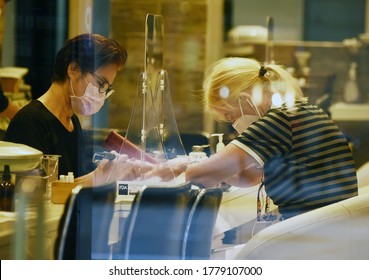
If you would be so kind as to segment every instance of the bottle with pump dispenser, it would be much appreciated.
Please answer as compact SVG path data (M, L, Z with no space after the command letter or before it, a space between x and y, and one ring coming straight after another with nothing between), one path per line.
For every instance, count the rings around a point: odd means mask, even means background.
M11 181L11 177L9 165L5 165L4 168L4 172L2 177L2 181L0 185L0 211L14 211L14 205L13 201L15 188L14 184Z
M224 148L225 146L225 144L223 142L223 135L225 134L221 133L217 133L210 135L213 137L218 137L218 142L216 146L216 152L218 152Z

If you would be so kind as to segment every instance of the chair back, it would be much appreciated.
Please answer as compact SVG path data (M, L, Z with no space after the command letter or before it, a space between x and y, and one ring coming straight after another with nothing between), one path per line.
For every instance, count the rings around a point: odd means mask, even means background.
M116 184L114 183L96 187L84 187L78 186L72 190L65 207L65 210L59 224L59 233L56 241L55 252L56 259L78 259L82 260L97 259L110 259L110 248L108 244L110 225L114 211L114 206L116 195Z
M198 194L194 203L192 206L189 216L185 231L185 235L182 252L183 254L183 259L210 259L211 247L213 236L213 231L215 224L223 193L221 188L214 188L212 189L201 189Z
M192 205L196 193L191 188L191 184L187 182L173 187L161 187L149 186L138 192L132 205L131 210L124 227L119 251L114 258L121 259L181 259L182 255L182 247L185 229L190 209L188 205Z

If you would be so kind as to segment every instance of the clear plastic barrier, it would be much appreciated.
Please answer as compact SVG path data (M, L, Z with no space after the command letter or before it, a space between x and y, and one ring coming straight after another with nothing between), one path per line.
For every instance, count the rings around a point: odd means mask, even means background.
M110 144L122 143L116 151L122 154L126 154L135 159L141 161L141 170L139 178L135 179L141 182L146 182L149 178L146 177L145 167L149 165L163 165L178 158L185 159L186 154L180 137L172 104L168 72L163 68L164 32L163 18L159 15L148 14L146 19L144 72L138 77L137 91L129 124L125 136L111 135ZM178 174L172 173L171 179L178 179ZM161 179L156 178L156 183L160 182L163 183ZM171 182L167 177L164 182ZM167 164L169 170L171 165Z

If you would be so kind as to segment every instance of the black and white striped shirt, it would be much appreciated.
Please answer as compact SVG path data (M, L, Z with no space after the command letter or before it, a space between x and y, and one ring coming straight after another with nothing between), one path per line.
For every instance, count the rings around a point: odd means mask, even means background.
M322 109L304 102L297 102L294 107L289 108L285 105L279 108L270 109L267 114L254 123L244 132L231 142L243 149L252 156L264 167L265 187L268 195L278 207L280 213L288 217L330 204L354 196L358 195L356 171L351 151L343 134Z

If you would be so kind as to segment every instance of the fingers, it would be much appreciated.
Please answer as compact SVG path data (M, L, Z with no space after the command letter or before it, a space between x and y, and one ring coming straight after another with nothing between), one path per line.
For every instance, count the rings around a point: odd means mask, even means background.
M129 159L128 155L124 154L119 154L115 152L116 154L116 159L114 159L120 162L126 162L128 159L129 161Z
M141 160L137 160L133 158L129 158L127 154L120 154L115 151L110 151L117 156L114 160L110 160L104 159L97 168L100 170L96 174L103 179L111 181L126 180L136 180L143 177L147 179L156 177L161 179L163 181L168 181L173 179L178 176L184 172L189 162L188 157L184 157L178 158L173 159L160 164L154 164L147 162L142 162Z
M186 164L183 163L185 162L177 162L171 161L173 162L166 162L162 164L156 164L154 168L151 170L145 173L145 178L150 178L157 177L161 179L163 181L169 181L180 175L185 169Z

